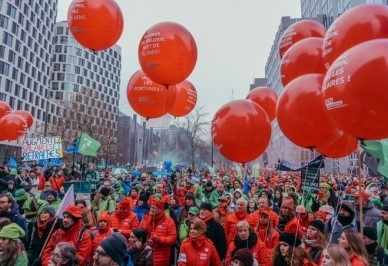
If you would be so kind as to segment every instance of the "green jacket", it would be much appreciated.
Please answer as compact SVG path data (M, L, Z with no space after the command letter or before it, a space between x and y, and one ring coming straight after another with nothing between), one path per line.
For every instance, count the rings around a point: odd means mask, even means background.
M108 211L109 214L111 214L115 211L116 207L116 204L114 200L109 196L108 199L100 199L98 203L98 210L96 211L97 219L102 212L107 211Z
M215 190L210 194L209 201L214 209L215 208L218 206L218 201L219 197L223 196L227 193L226 192L224 189L221 194L219 193L217 189Z

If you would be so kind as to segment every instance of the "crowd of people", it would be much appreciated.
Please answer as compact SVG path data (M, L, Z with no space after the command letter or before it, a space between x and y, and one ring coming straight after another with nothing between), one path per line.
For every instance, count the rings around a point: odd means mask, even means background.
M388 204L386 186L379 177L358 177L342 175L320 175L318 188L303 187L300 173L263 172L257 176L248 171L242 176L233 170L210 175L209 171L194 172L190 169L174 172L165 177L144 173L135 176L131 173L113 175L109 169L98 171L92 163L83 173L74 168L70 171L61 167L49 168L34 166L28 171L19 168L16 174L11 175L8 166L0 166L0 265L82 265L111 266L144 265L167 266L201 265L248 266L258 265L291 266L308 265L325 266L350 265L361 266L388 265ZM90 200L77 199L58 215L58 209L65 194L65 183L77 181L88 182L90 186Z

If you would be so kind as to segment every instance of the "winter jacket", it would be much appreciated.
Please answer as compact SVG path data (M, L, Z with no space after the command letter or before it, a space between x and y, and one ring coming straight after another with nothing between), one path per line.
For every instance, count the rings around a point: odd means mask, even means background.
M27 225L26 220L18 211L19 208L18 207L16 202L12 205L12 209L10 211L6 212L0 212L0 218L7 218L13 223L15 223L19 225L26 233L24 237L19 239L21 239L21 240L25 246L29 246L26 244L28 243L27 238L28 233L27 232Z
M137 195L133 197L133 196L128 197L128 199L130 203L130 209L132 209L136 207L137 202L139 198L139 197L138 193Z
M155 266L170 266L170 257L171 247L175 244L177 237L176 229L175 224L172 218L166 215L162 211L162 218L158 219L158 221L155 221L153 216L149 214L145 215L142 221L138 227L143 228L148 231L148 239L152 241L150 241L150 245L153 250L153 261Z
M380 210L379 210L375 207L371 201L368 201L368 204L364 207L363 208L362 215L363 213L363 223L365 227L376 227L378 221L380 221L381 217L381 215ZM359 211L359 206L355 206L355 216L358 222L359 222L359 218L360 216Z
M51 177L50 176L49 181L51 184L51 188L56 191L59 192L65 182L65 178L62 176L57 176L55 177Z
M135 247L130 248L128 252L131 257L133 264L133 265L140 266L153 266L153 251L151 247L147 245L146 245L140 250Z
M234 213L230 208L227 208L225 212L225 215L222 215L220 212L218 207L214 209L213 212L214 219L218 222L223 226L224 226L225 222L225 221L227 217L228 216Z
M111 228L114 229L119 229L122 234L128 239L133 228L138 228L139 224L136 214L132 212L130 212L124 219L120 219L115 212L111 216Z
M80 220L66 231L62 228L57 229L52 235L47 245L46 246L42 255L42 265L46 266L51 256L51 253L59 242L72 242L76 248L77 252L77 255L81 262L80 265L85 266L90 256L92 247L92 241L90 236L87 230L82 227L82 220Z
M356 219L353 219L353 220L349 225L343 226L342 225L338 220L336 216L335 216L331 218L325 223L324 233L331 234L331 238L328 240L329 244L338 244L338 241L343 231L346 230L358 231L358 227L357 224Z
M148 206L140 205L136 205L136 207L132 209L132 212L136 214L139 222L140 223L145 215L148 214L149 210L149 207Z
M214 209L215 208L217 207L219 203L218 201L219 197L223 196L227 193L224 189L222 192L219 192L217 189L215 190L210 194L209 201Z
M278 226L279 220L279 215L274 211L268 208L267 210L269 211L270 215L271 222L273 226L273 228L276 228ZM259 222L260 216L262 210L255 210L251 215L252 223L254 226L254 228L256 228Z
M272 231L272 235L270 238L267 234L268 230L267 226L263 226L259 225L257 229L257 234L262 242L265 244L266 248L270 251L272 251L273 248L276 247L279 242L279 238L280 236L278 232L273 228Z
M109 227L105 230L99 230L93 231L89 234L91 234L92 242L92 248L90 257L91 265L93 265L93 256L95 251L103 239L111 235L112 233L112 231Z
M182 244L178 257L177 266L221 266L221 262L218 255L216 250L212 242L206 238L201 245L195 245L191 239L185 239Z
M245 217L239 218L238 215L239 214L233 213L226 218L224 226L225 230L226 240L227 238L227 243L230 243L234 238L237 234L237 223L241 221L246 220L249 224L251 228L254 228L254 224L253 226L250 215L246 213Z
M349 256L349 260L350 260L352 266L365 266L365 263L361 260L353 253L352 252Z
M91 184L90 186L91 190L96 190L98 182L99 182L99 175L97 171L93 169L94 170L88 170L84 172L83 179Z
M207 230L205 234L206 238L207 238L213 242L221 261L225 259L227 246L226 248L226 237L224 229L218 222L214 220L214 218L207 222Z

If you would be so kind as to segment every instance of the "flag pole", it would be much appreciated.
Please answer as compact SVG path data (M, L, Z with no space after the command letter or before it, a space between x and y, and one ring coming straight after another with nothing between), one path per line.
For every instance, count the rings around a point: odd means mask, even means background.
M362 162L361 153L359 149L358 149L357 153L358 159L358 163L359 189L359 194L360 192L359 199L359 212L360 230L360 234L363 235L363 217L362 200L362 188L361 184L362 174Z
M53 225L52 225L48 235L40 252L39 257L41 257L48 242L51 237L56 224L58 220L58 217L56 216L54 221Z

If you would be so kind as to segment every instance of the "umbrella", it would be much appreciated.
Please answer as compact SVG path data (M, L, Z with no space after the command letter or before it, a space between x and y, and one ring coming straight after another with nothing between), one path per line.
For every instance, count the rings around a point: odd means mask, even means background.
M126 175L128 172L126 169L122 168L117 168L113 171L113 175L117 175L122 174Z

